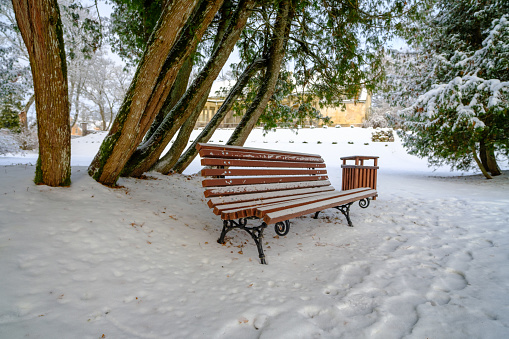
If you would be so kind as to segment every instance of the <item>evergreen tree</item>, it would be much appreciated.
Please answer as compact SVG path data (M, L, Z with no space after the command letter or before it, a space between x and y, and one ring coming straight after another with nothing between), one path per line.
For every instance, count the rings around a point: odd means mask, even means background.
M20 132L19 112L21 111L21 105L20 101L15 99L12 94L10 96L2 98L2 102L0 106L0 128L7 128L12 130L16 132Z
M509 43L509 3L505 1L440 0L426 14L423 21L406 31L406 37L417 52L405 55L395 54L395 74L388 78L391 90L388 96L393 102L408 106L400 115L406 131L399 133L411 154L427 157L430 164L436 166L447 164L454 169L467 170L477 165L488 179L500 173L495 156L508 155L509 143Z

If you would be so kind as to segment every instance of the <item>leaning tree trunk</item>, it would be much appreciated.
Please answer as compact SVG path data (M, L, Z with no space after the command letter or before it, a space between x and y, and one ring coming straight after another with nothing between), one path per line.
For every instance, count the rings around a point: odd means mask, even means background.
M162 157L155 164L152 169L161 173L166 174L169 172L168 168L171 169L175 165L183 151L185 150L191 134L201 113L203 108L207 101L208 97L208 91L202 98L202 99L194 109L192 113L186 121L182 125L176 138L169 151Z
M229 145L243 146L248 137L267 105L274 92L279 75L281 66L284 58L286 43L289 36L291 23L295 9L292 1L287 0L280 2L277 16L268 56L268 66L264 78L257 95L237 126L227 143Z
M34 85L39 145L39 155L34 182L51 186L69 186L71 171L70 164L71 151L70 144L69 107L68 92L67 71L61 19L57 0L13 0L13 6L18 26L28 51Z
M154 165L165 148L185 120L189 118L193 111L190 107L195 107L208 90L226 62L238 39L249 17L256 2L255 0L241 0L237 6L237 9L226 32L224 37L218 47L213 52L211 57L198 76L178 103L166 117L152 137L146 142L138 148L124 168L122 175L127 176L140 176Z
M473 146L471 147L472 155L479 168L484 176L488 179L492 179L492 177L487 171L482 162L477 155L477 152L475 146Z
M236 84L230 91L227 97L219 109L206 126L198 136L181 156L170 172L177 173L182 173L194 159L198 153L196 146L199 143L204 143L208 142L225 117L252 76L258 71L266 65L266 59L258 58L250 64L239 78Z
M176 78L171 90L163 105L163 106L152 123L147 133L144 138L144 143L152 136L166 116L176 104L180 99L185 92L187 87L192 70L193 66L193 52L186 60L179 71Z
M190 136L201 113L206 103L211 90L212 83L201 99L194 107L189 107L192 111L191 115L188 118L181 126L175 141L168 152L156 162L153 169L162 173L168 172L178 160L188 143ZM219 12L220 14L220 19L212 48L212 50L216 49L222 39L231 20L232 0L225 0Z
M103 142L89 169L89 174L98 181L106 185L114 185L126 163L139 145L166 99L170 91L177 74L183 63L194 49L222 3L222 0L172 0L165 6L148 43L135 75L108 135ZM192 19L187 22L197 2L199 7Z
M480 144L480 160L486 170L490 172L492 176L496 176L501 175L501 171L497 163L496 159L494 145L486 143L486 139L481 139Z

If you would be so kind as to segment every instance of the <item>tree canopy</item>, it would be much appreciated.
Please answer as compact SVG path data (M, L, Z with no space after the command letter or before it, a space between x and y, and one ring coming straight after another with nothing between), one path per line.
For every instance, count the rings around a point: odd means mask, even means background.
M456 169L465 170L477 165L487 177L500 174L496 159L497 155L508 155L509 143L509 44L509 3L502 1L458 1L440 0L426 12L419 24L404 32L415 51L408 54L394 53L394 73L389 79L390 89L389 96L393 102L409 106L400 114L406 131L401 133L405 145L412 154L427 158L431 165L447 164Z

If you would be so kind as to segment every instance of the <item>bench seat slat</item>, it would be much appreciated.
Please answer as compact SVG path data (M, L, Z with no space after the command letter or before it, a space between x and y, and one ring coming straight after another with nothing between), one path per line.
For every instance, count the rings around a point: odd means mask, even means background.
M246 194L214 197L208 200L207 205L211 208L215 206L224 204L233 203L243 202L248 201L253 201L259 199L269 199L273 198L290 196L298 194L314 193L317 192L333 191L335 187L329 186L323 186L321 187L317 187L298 189L257 193Z
M308 214L334 207L342 205L362 199L372 197L376 195L376 190L370 189L370 190L362 192L352 194L342 197L327 200L302 206L295 207L284 210L268 213L263 216L263 219L266 224L273 224L282 221Z
M238 151L226 150L206 149L202 149L199 153L201 158L213 159L236 159L253 160L276 161L303 162L324 163L323 159L320 157L304 155L278 154L261 153L257 151Z
M262 219L264 215L268 213L290 208L306 205L317 202L334 198L343 197L351 194L370 190L370 187L354 189L347 191L330 191L298 198L292 199L294 197L284 197L287 199L276 202L269 203L267 202L261 203L256 203L252 202L252 204L241 207L226 209L220 213L222 220L229 220L255 216Z
M211 207L213 210L214 214L219 215L226 210L242 208L246 208L250 206L260 206L269 204L273 203L277 203L308 197L324 194L331 191L323 191L321 192L317 192L293 195L281 197L266 199L261 198L259 199L245 201L239 202L222 204Z
M206 198L210 197L219 196L241 194L252 193L265 192L287 190L302 188L306 188L324 186L331 186L330 182L327 180L317 180L319 181L314 181L282 183L263 184L257 185L242 185L231 187L213 187L205 190L204 194Z
M242 160L230 159L208 158L202 158L201 163L202 166L226 166L230 167L234 166L239 167L261 167L266 168L266 167L289 168L325 168L325 163L315 162L301 162L279 161L255 160Z
M328 194L320 195L315 197L311 197L303 199L288 201L283 202L275 204L261 206L257 207L255 217L262 218L268 213L284 210L288 210L290 208L306 205L313 203L331 199L336 198L344 197L356 193L365 192L371 189L367 187L365 188L361 188L344 191L336 191L328 192Z
M210 169L206 168L201 171L201 176L249 176L272 175L314 175L327 174L327 171L325 169L321 170L307 169L309 170L293 169Z
M228 220L246 217L257 216L259 209L265 209L276 208L279 206L287 204L296 206L315 201L318 201L337 196L333 191L323 192L317 194L313 194L302 196L298 198L290 197L284 197L282 201L281 198L277 201L271 202L266 201L261 203L253 203L240 207L226 209L220 212L221 218L224 220Z
M263 184L273 183L290 182L312 181L319 180L328 180L328 176L324 175L316 176L309 176L288 176L278 177L274 176L270 177L243 178L214 179L206 179L202 181L202 186L205 187L228 186L246 185Z

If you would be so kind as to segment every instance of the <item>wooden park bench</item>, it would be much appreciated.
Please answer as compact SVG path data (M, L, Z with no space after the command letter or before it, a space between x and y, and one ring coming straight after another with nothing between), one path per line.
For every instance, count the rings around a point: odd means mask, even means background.
M202 143L197 145L201 159L201 164L206 167L201 172L202 176L209 177L202 181L208 206L213 209L214 214L219 215L223 221L223 228L218 242L224 244L226 234L233 229L238 228L248 232L256 243L261 263L266 264L262 243L263 231L268 225L274 224L276 233L281 236L287 235L290 227L290 219L313 213L315 220L321 211L328 208L336 208L345 216L349 226L353 226L350 217L350 207L356 200L363 209L369 206L369 199L377 196L377 191L368 187L339 191L335 190L328 179L324 161L320 155L231 146L207 144ZM248 219L262 219L262 224L258 226L247 226Z

